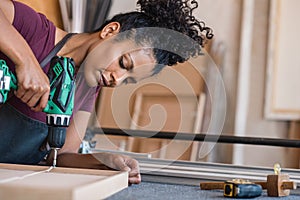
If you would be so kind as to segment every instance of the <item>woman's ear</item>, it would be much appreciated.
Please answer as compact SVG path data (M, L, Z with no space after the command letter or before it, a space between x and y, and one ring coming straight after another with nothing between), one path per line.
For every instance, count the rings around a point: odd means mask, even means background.
M100 38L102 39L106 39L104 38L110 37L117 34L118 32L119 34L120 28L120 23L116 22L112 22L108 24L100 31Z

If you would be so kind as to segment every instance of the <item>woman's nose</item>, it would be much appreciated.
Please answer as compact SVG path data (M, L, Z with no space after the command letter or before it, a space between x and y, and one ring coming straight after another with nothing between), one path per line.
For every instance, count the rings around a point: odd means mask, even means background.
M109 71L105 71L104 70L103 75L106 80L107 86L112 87L114 87L120 85L124 79L126 79L128 76L128 74L126 70L120 69L121 70L111 71L113 72Z

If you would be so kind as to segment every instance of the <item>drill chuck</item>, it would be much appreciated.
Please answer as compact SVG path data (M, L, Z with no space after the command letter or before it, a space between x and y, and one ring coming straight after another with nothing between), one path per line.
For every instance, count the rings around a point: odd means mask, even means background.
M70 118L71 117L67 115L47 114L46 116L46 120L48 127L48 135L47 140L50 147L50 148L54 148L59 149L64 145L66 134L67 127L69 126Z
M47 140L50 147L53 148L62 148L63 144L64 146L65 140L67 127L59 127L49 126L48 129L48 136Z

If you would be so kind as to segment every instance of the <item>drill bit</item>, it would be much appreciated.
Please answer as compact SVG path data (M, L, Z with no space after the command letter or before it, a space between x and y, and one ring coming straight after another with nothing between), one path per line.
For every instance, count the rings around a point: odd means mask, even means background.
M54 152L53 163L53 167L56 167L57 158L57 154L58 148L54 148Z

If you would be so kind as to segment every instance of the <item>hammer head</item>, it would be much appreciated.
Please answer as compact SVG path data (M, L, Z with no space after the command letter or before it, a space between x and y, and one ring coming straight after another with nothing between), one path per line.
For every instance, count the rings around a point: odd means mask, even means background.
M293 181L289 181L289 175L287 174L281 174L275 175L272 174L267 176L267 190L268 196L278 197L283 196L288 196L290 193L290 189L295 189L296 185Z

